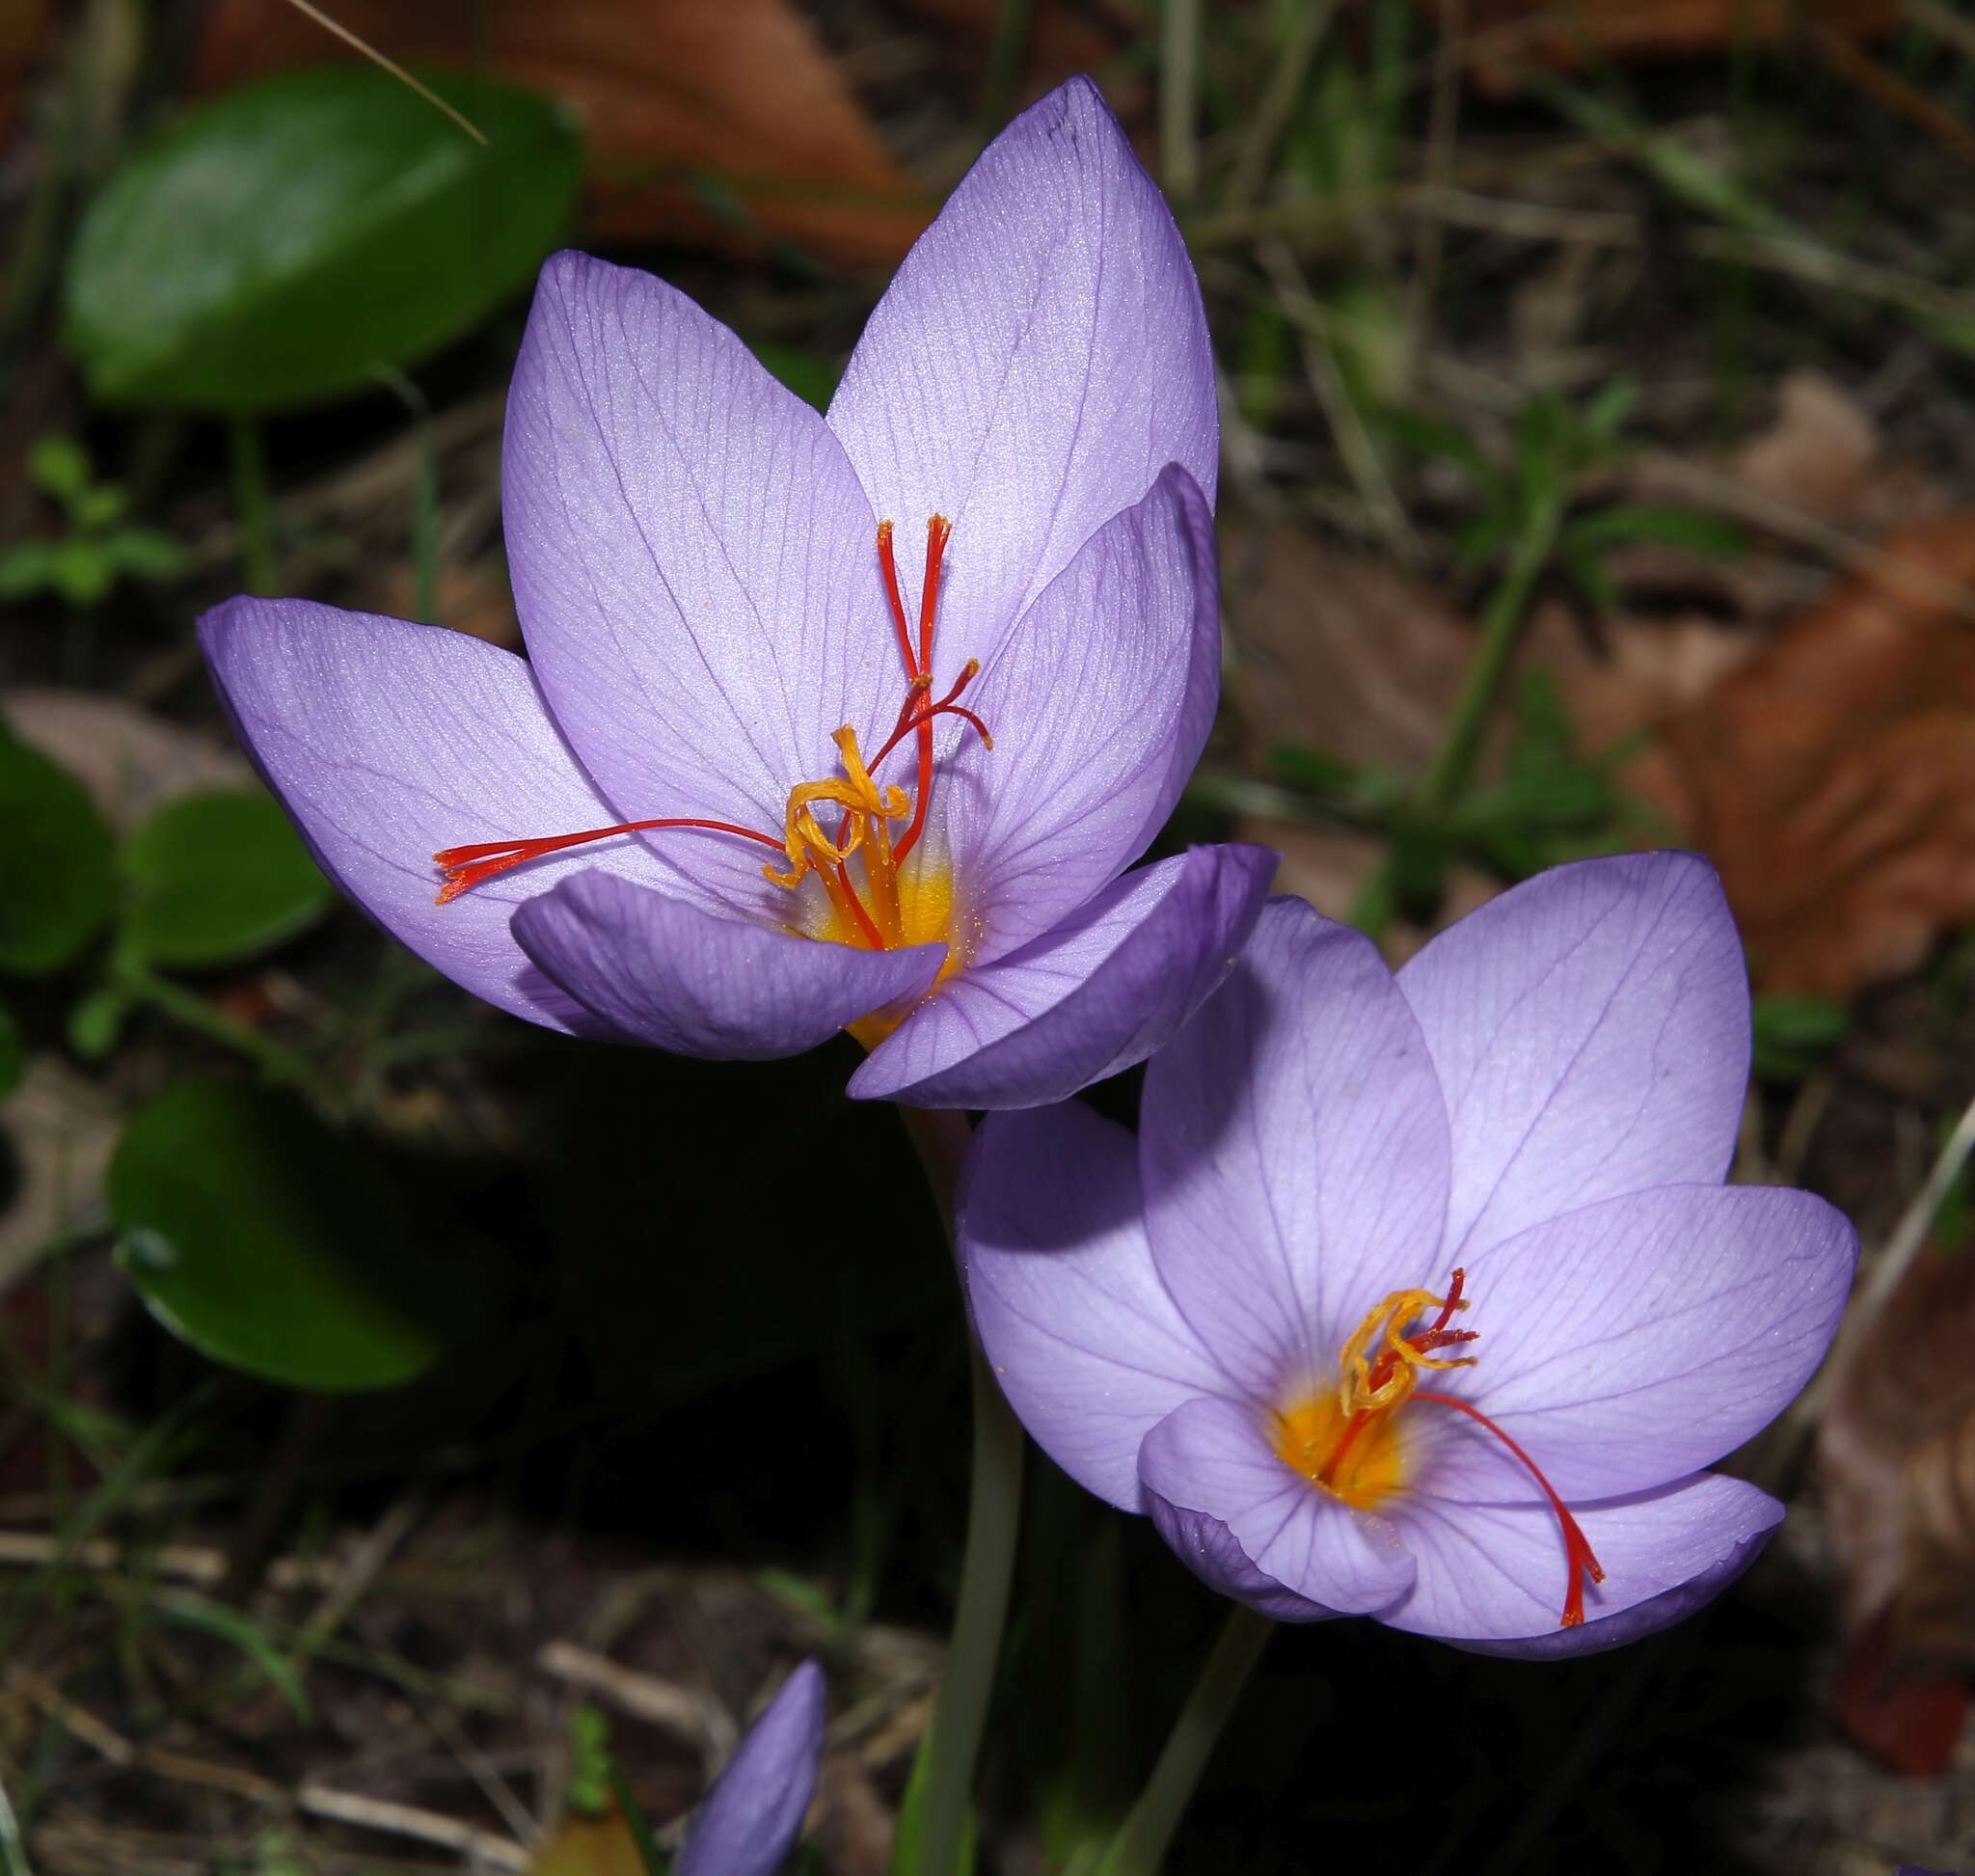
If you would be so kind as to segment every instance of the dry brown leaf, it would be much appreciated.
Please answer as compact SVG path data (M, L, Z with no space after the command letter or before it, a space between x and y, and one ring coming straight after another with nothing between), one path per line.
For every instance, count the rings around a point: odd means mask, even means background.
M0 1293L9 1291L59 1237L93 1223L102 1212L102 1183L122 1131L122 1120L111 1098L51 1053L34 1055L19 1085L0 1106L0 1128L9 1163L9 1193L0 1211Z
M1736 453L1735 474L1745 486L1820 519L1834 522L1853 519L1880 449L1879 431L1869 412L1838 383L1815 368L1800 368L1788 373L1778 388L1776 413L1769 428L1757 434Z
M1472 653L1472 631L1458 612L1413 580L1386 564L1339 553L1288 529L1231 540L1224 576L1237 664L1233 694L1258 761L1277 744L1304 744L1351 762L1408 770L1430 761Z
M1975 577L1975 515L1961 514L1910 530L1886 541L1883 552L1915 573L1894 588L1888 575L1857 575L1787 627L1696 707L1669 721L1665 733L1691 804L1687 827L1719 870L1750 951L1758 988L1843 996L1913 968L1941 935L1975 917L1975 625L1952 601Z
M1919 1774L1938 1770L1953 1748L1967 1700L1962 1676L1975 1668L1975 1371L1965 1359L1965 1341L1975 1322L1975 1257L1930 1250L1907 1272L1837 1387L1817 1442L1829 1541L1838 1565L1842 1621L1849 1641L1839 1707L1856 1737L1900 1768Z
M1517 88L1519 65L1572 70L1607 59L1677 58L1727 51L1739 45L1773 45L1805 31L1832 33L1853 41L1877 38L1896 29L1903 16L1903 0L1461 0L1461 16L1469 41L1471 72L1481 89L1502 94ZM1439 21L1448 16L1450 0L1418 0L1422 11Z
M341 0L330 9L341 24L402 63L481 67L561 97L582 111L590 143L589 229L602 239L788 239L846 264L895 262L929 217L932 208L891 158L809 22L786 0L446 0L407 7L391 0ZM207 17L196 77L202 91L220 90L286 67L356 56L294 10L263 0L218 0ZM711 177L747 211L753 227L737 232L693 199L693 177Z

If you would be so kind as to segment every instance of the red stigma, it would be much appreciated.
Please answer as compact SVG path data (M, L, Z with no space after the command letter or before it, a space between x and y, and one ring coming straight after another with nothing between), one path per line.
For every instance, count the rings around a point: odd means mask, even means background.
M882 585L908 687L893 730L869 765L863 765L851 725L836 732L844 777L797 782L792 789L784 837L727 822L685 817L643 819L578 832L464 844L442 849L432 856L443 873L437 904L446 905L485 881L531 860L584 844L646 830L690 829L742 838L787 856L793 871L785 875L764 868L773 883L793 889L809 871L819 874L840 919L870 948L880 949L900 939L900 889L897 869L924 831L933 778L933 724L940 716L956 716L971 726L989 749L993 741L980 716L957 701L980 670L970 659L943 697L931 699L933 651L945 549L953 531L949 521L935 513L928 522L927 549L915 645L898 577L890 520L878 523L877 549ZM879 790L871 775L908 736L917 738L917 790L906 832L893 843L883 821L907 815L902 789ZM834 841L821 830L812 816L822 802L841 807ZM860 897L846 861L859 852L877 917Z
M1583 1588L1585 1573L1595 1585L1604 1581L1606 1576L1580 1526L1539 1467L1520 1444L1490 1418L1466 1401L1435 1392L1417 1390L1412 1398L1451 1408L1466 1415L1498 1439L1534 1479L1558 1521L1564 1538L1567 1572L1566 1595L1559 1626L1567 1629L1583 1623Z
M944 552L953 529L945 517L935 514L928 521L928 540L920 608L918 648L915 656L894 558L891 522L879 524L878 546L881 576L908 682L908 693L898 729L871 766L875 769L910 727L917 730L917 785L913 819L894 849L894 860L902 862L922 834L930 801L933 762L933 720L941 713L960 715L970 720L991 748L986 728L973 713L954 708L953 700L979 667L971 664L945 699L933 706L923 703L932 683L932 654Z
M656 829L694 829L742 837L782 852L782 844L770 836L744 827L710 820L667 818L622 823L600 829L555 835L456 845L437 852L431 856L443 871L444 883L435 903L446 905L484 881L544 855L615 836Z

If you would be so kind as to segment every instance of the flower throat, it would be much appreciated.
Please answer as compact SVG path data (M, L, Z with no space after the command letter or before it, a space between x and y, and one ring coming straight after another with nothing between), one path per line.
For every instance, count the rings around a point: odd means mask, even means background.
M854 727L845 724L833 733L841 773L798 784L789 791L781 837L730 822L680 817L636 820L579 832L450 846L432 856L444 877L436 904L447 904L486 880L543 856L598 840L648 830L690 829L748 840L786 856L787 868L764 863L764 878L792 893L813 873L829 901L828 926L814 936L879 951L947 937L952 886L943 870L922 866L903 877L900 869L924 833L933 782L933 723L941 716L955 716L973 727L989 750L993 741L981 718L957 700L979 673L978 661L969 659L944 696L932 698L932 658L942 567L952 526L937 514L930 518L916 645L909 627L895 562L892 522L878 524L877 550L882 583L907 681L906 694L895 724L874 757L864 758ZM917 742L914 794L878 784L873 775L908 736ZM860 894L850 868L852 857L860 856L865 888ZM832 829L823 825L830 807L837 809ZM952 947L942 976L959 962ZM892 823L906 824L894 838Z
M1418 1385L1420 1373L1476 1366L1474 1356L1445 1356L1435 1351L1474 1342L1479 1332L1450 1328L1453 1317L1470 1306L1463 1292L1465 1272L1455 1268L1444 1297L1420 1288L1392 1292L1374 1307L1342 1345L1338 1388L1316 1393L1273 1415L1276 1455L1293 1471L1356 1509L1369 1510L1404 1486L1404 1446L1398 1431L1398 1412L1411 1400L1422 1401L1459 1412L1499 1441L1534 1480L1558 1522L1564 1542L1567 1575L1560 1627L1582 1626L1583 1578L1602 1584L1606 1576L1581 1528L1533 1459L1508 1433L1469 1402ZM1428 1327L1406 1334L1406 1326L1431 1309L1439 1312Z

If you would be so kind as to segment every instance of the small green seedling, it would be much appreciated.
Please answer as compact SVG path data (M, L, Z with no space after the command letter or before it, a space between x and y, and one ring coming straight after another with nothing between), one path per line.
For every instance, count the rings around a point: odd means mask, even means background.
M122 578L165 582L180 576L188 560L183 546L165 532L124 523L129 498L121 486L95 481L88 453L76 440L60 434L40 438L28 454L27 473L34 485L61 509L66 526L59 538L17 541L0 548L0 601L51 592L72 607L86 610L101 605Z

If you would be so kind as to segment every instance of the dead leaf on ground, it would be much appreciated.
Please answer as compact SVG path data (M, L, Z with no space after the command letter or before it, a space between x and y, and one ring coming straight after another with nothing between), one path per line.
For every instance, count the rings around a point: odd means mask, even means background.
M521 0L442 0L408 8L388 0L346 0L333 10L340 24L402 63L482 68L563 98L582 111L589 140L589 230L610 240L701 239L758 246L763 236L792 241L844 264L866 265L895 262L929 217L932 206L891 158L809 21L787 0L562 0L547 6ZM196 74L200 90L212 93L287 67L357 56L294 10L257 0L219 0L207 17ZM701 177L741 205L750 226L738 230L711 209L693 186Z
M6 1196L0 1203L0 1294L10 1290L53 1240L94 1224L101 1216L103 1181L122 1130L122 1117L113 1100L52 1053L34 1055L19 1085L0 1106L0 1154L4 1154Z
M1778 386L1776 411L1771 425L1745 444L1734 458L1737 478L1750 488L1822 519L1834 522L1853 519L1880 447L1877 426L1866 408L1835 380L1812 367L1791 371Z
M1975 917L1975 625L1952 601L1975 580L1975 516L1962 513L1890 537L1882 551L1918 576L1893 586L1887 574L1856 575L1782 631L1696 707L1668 722L1665 739L1682 774L1691 835L1718 865L1749 946L1758 989L1849 996L1863 986L1896 977L1917 965L1939 937Z
M1257 759L1277 744L1304 744L1353 763L1415 769L1430 760L1465 674L1473 644L1472 630L1456 610L1419 583L1382 562L1340 553L1289 529L1231 539L1224 577L1237 656L1235 697Z
M1963 1352L1968 1331L1975 1328L1975 1257L1929 1250L1910 1268L1840 1382L1819 1434L1818 1453L1830 1543L1838 1565L1842 1620L1849 1646L1840 1688L1840 1710L1854 1736L1890 1762L1917 1776L1939 1772L1957 1742L1967 1702L1964 1676L1975 1668L1975 1373Z
M1738 46L1774 46L1809 30L1833 33L1853 41L1879 38L1898 28L1904 15L1903 0L1460 0L1472 75L1480 89L1500 95L1520 86L1519 66L1572 70L1611 60L1682 58L1727 52ZM1450 16L1449 0L1417 0L1422 12L1439 22Z
M1848 543L1861 543L1952 511L1954 497L1928 467L1912 457L1890 452L1872 410L1853 390L1818 369L1792 370L1779 384L1768 422L1726 456L1650 449L1628 467L1623 483L1625 500L1711 510L1745 527L1746 548L1731 559L1701 560L1690 553L1668 557L1665 570L1692 595L1745 622L1780 624L1826 591L1833 556L1842 557ZM1667 552L1643 546L1615 553L1611 562L1630 591L1635 588L1637 557Z

